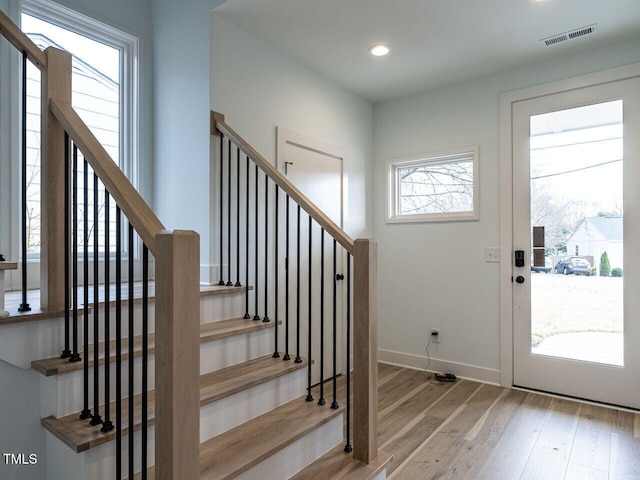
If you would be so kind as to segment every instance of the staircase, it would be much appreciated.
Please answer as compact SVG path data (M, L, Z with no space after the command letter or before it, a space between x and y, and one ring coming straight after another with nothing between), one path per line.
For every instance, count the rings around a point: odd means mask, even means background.
M30 367L41 375L42 426L47 432L47 480L135 478L202 479L383 479L389 456L376 450L376 398L375 241L352 240L225 123L222 115L212 114L212 139L219 144L220 212L220 285L199 287L199 238L195 232L167 231L70 106L70 57L53 47L41 52L0 10L0 32L43 74L43 192L40 308L18 313L19 292L6 294L9 316L0 318L0 359L24 369ZM88 275L89 237L82 229L75 186L83 183L88 190L88 169L105 193L105 213L115 209L115 271L95 253L94 270L103 272L106 283ZM334 274L337 255L346 257L346 368L337 365L338 336L336 286L326 310L333 309L333 322L325 325L324 286L325 236L333 244ZM300 229L308 220L308 295L301 294ZM289 253L290 202L298 218L290 226L297 229L297 269L293 269L293 251ZM109 252L109 212L104 219L95 214L94 225L106 228L104 250ZM122 251L134 252L139 241L141 245L141 265L120 256ZM311 254L314 235L322 240L322 264ZM278 245L280 220L286 218L286 251ZM322 269L322 284L312 288L312 271ZM289 274L297 281L297 298L290 299ZM83 227L87 229L89 206L85 197ZM325 346L324 337L333 328L333 345ZM311 333L320 332L320 353ZM286 216L279 211L286 195ZM300 310L309 311L302 324ZM277 289L286 284L286 295ZM354 266L353 299L351 271Z

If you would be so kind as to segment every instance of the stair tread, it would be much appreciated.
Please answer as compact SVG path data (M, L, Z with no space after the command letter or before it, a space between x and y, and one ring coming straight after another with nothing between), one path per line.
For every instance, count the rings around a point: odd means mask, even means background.
M292 477L290 480L369 480L379 474L393 458L389 453L379 451L377 456L369 465L358 460L354 459L352 453L344 453L344 445L339 445L309 465Z
M22 303L20 291L9 291L5 292L5 309L11 313L6 317L0 317L0 326L4 325L42 320L59 318L64 316L64 310L44 310L40 308L40 290L37 289L33 290L28 290L28 302L31 306L31 311L19 312L18 307ZM213 285L211 286L200 286L200 296L203 297L215 295L223 295L246 292L247 288L252 291L252 287L240 286L242 287ZM142 286L141 282L136 282L134 292L134 302L138 303L142 301ZM149 282L149 301L155 302L155 282ZM128 294L127 292L128 284L123 284L122 303L124 305L128 304ZM101 306L104 302L104 286L100 284L99 293L99 302ZM111 296L111 305L115 307L115 286L113 283L110 288ZM79 298L83 298L83 287L78 287ZM83 311L81 308L77 310L81 315Z
M201 443L200 448L200 479L226 480L235 478L334 418L343 411L343 407L332 409L327 406L321 408L314 402L306 402L304 396L274 409L237 427ZM148 469L148 478L153 479L155 470L153 466ZM139 473L135 478L140 478Z
M202 343L241 334L248 333L273 326L271 323L256 322L239 317L225 320L201 324L200 329L200 342ZM46 376L58 375L83 369L83 362L70 362L57 356L32 361L31 367L38 372ZM134 358L142 355L142 335L134 337ZM123 351L122 360L128 359L128 338L122 338L122 345ZM155 353L155 334L151 333L149 337L149 353ZM115 363L115 340L110 340L110 361ZM104 350L105 342L100 342L99 347L100 364L104 364ZM93 355L93 345L89 346L90 367L94 366Z
M296 370L304 368L308 365L304 359L302 363L285 362L280 358L273 358L270 354L266 356L200 376L200 402L202 406L216 401L257 385L288 374ZM51 416L42 419L41 423L45 428L78 453L110 441L115 438L115 431L102 433L99 427L90 426L88 420L79 420L79 412L58 418ZM140 406L142 395L137 393L134 397L134 420L135 430L139 430L141 423ZM148 424L153 426L155 415L155 391L148 391ZM123 422L127 421L129 409L128 399L122 399L122 414ZM109 403L111 421L115 421L116 401ZM127 434L127 429L123 427L123 435ZM101 406L101 415L105 407Z

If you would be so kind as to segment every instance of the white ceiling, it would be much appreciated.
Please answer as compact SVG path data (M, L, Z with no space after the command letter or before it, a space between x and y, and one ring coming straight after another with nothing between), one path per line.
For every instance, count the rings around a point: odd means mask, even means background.
M640 35L640 0L310 0L228 0L215 11L223 17L286 52L325 76L372 101L378 101L418 92L442 85L488 74L552 56ZM598 28L595 34L543 48L540 39L596 23ZM375 58L368 55L368 47L379 42L385 42L392 50L388 57Z

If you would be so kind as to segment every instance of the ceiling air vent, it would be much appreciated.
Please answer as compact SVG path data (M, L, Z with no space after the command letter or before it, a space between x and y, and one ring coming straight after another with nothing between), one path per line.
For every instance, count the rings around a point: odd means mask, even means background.
M571 31L556 35L540 40L545 46L549 46L557 44L566 41L571 40L595 33L597 30L596 24L592 24L592 25L584 27L579 28Z

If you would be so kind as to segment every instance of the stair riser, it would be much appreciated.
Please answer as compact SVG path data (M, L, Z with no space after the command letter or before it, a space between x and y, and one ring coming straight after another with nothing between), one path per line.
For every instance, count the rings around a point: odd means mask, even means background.
M203 442L217 435L259 416L304 394L306 386L306 370L303 369L261 384L204 406L200 409L200 441Z
M47 475L46 480L113 480L116 476L116 446L114 441L104 444L79 454L74 452L52 435L47 432ZM148 466L153 465L155 458L155 430L153 426L148 429ZM139 431L134 434L135 468L136 473L141 470L141 435ZM122 478L128 478L128 435L123 438Z
M83 392L84 372L81 370L53 377L43 377L42 391L49 387L49 381L54 382L53 389L55 393L55 404L51 412L46 414L59 417L83 410L84 406ZM141 375L142 358L135 358L134 363L134 393L140 393L142 384ZM116 382L116 367L112 364L110 368L110 401L115 400ZM128 362L123 362L122 371L122 382L123 396L128 397ZM152 355L148 371L148 389L153 390L155 383L155 370ZM99 382L100 404L104 404L104 366L102 365L99 371ZM94 371L90 368L89 375L89 404L93 407L93 391Z
M342 414L299 439L284 449L247 471L234 478L238 480L280 480L290 477L343 441L342 437L343 423ZM48 464L46 480L66 480L73 479L110 480L115 478L116 453L114 441L79 454L75 453L47 432L47 450ZM155 459L155 428L150 426L148 433L148 464L153 466ZM140 432L134 434L134 448L136 453L135 470L140 472L140 452L141 447ZM123 437L123 478L127 478L128 458L128 437ZM215 472L211 472L210 476L203 476L202 479L216 479ZM383 480L387 477L381 472L374 480Z
M300 370L238 393L202 407L200 417L200 442L204 441L261 415L300 396L306 386L306 370ZM55 455L46 480L88 479L97 480L112 480L115 476L115 442L110 442L78 454L47 432L47 441L48 455ZM312 441L308 441L292 453L306 458L314 456L300 467L296 471L325 453L312 446L316 444L317 438L323 438L327 451L342 437L342 421L339 415L339 422L333 427L337 432L328 432L329 437L325 439L325 432ZM149 465L154 464L154 427L149 427ZM134 437L136 452L140 451L140 434L138 431ZM128 445L128 435L122 438L124 446ZM338 440L333 441L332 435L337 435ZM310 452L298 452L302 448ZM320 428L326 428L332 422ZM136 463L136 472L140 464Z
M200 374L204 374L254 359L272 353L273 347L273 335L267 330L259 330L253 332L215 340L201 344ZM84 376L83 370L76 371L42 379L43 392L52 388L55 393L54 405L48 404L46 415L63 416L83 409L83 396L82 392ZM134 361L134 393L141 393L141 358L137 357ZM128 395L129 362L125 359L121 368L124 396ZM116 367L113 361L110 365L110 401L115 400L116 375ZM155 356L151 353L149 367L148 390L153 389L155 384ZM101 399L104 391L104 365L100 365L99 375ZM90 404L93 404L93 368L90 368L89 375L90 393L89 391ZM103 398L100 403L105 403Z
M2 326L0 338L0 359L23 369L30 368L32 360L52 357L60 354L64 347L64 317L6 325ZM240 292L223 295L210 295L201 297L201 323L241 316L244 312L244 295ZM134 303L134 334L139 336L142 332L142 303ZM155 302L149 302L149 332L155 332ZM113 306L109 311L110 321L110 338L115 339L116 310ZM128 336L128 306L124 305L122 312L122 319L123 336ZM82 351L84 318L81 314L78 320L78 341ZM104 341L104 308L100 308L99 313L100 326L99 331L99 340ZM93 315L89 315L89 338L93 343L93 328L94 320Z
M202 296L200 306L201 312L200 316L202 324L213 321L242 316L245 312L244 293L241 291L236 291L233 293L228 293L224 295L218 295Z
M330 450L337 444L342 441L343 427L343 419L341 414L280 451L271 456L261 463L240 475L235 477L236 480L280 480L289 478L320 457ZM216 480L215 471L209 476L201 476L202 480Z
M25 369L30 368L32 359L47 358L60 354L63 346L64 323L62 318L44 320L7 325L3 326L0 332L0 359L18 367Z
M200 357L200 373L203 374L238 364L272 353L274 348L274 337L271 329L263 329L245 334L237 335L207 342L201 344Z

